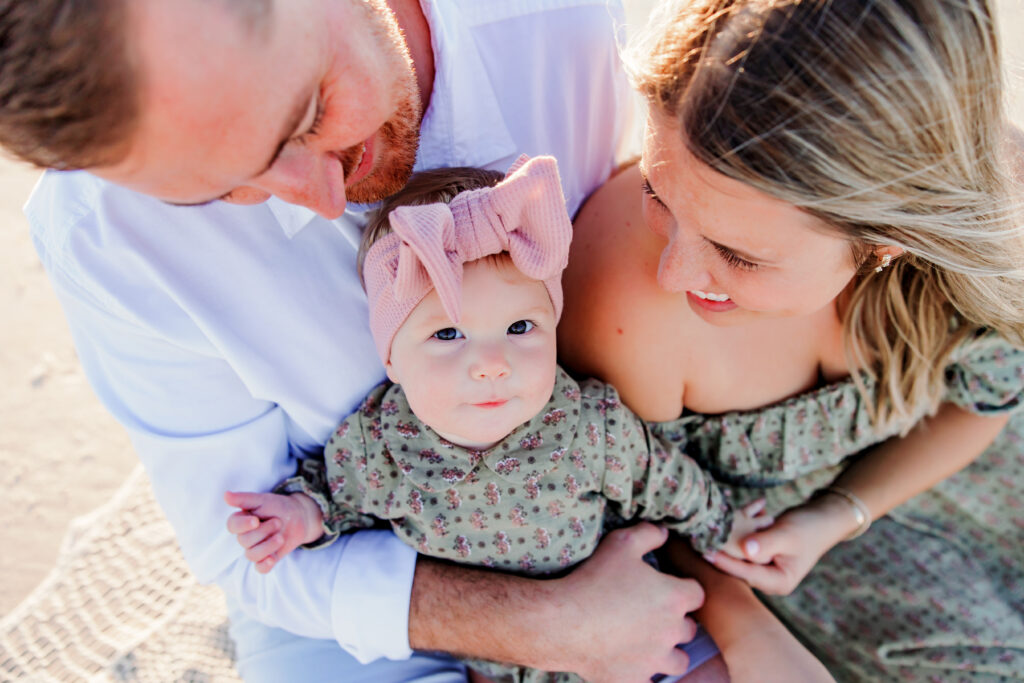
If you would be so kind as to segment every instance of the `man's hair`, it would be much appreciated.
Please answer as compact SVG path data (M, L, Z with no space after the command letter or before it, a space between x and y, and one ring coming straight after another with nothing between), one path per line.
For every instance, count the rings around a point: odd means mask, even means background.
M359 278L362 283L362 269L366 254L372 245L391 232L389 217L394 209L404 206L418 206L439 203L449 203L462 192L496 186L505 176L501 172L472 167L453 167L423 171L413 174L402 190L384 200L379 208L371 215L363 233L357 257Z
M0 144L13 154L37 166L70 169L113 163L124 153L137 113L123 32L125 6L122 0L0 0Z
M0 145L14 155L37 166L62 169L78 169L118 163L125 156L138 120L139 111L137 80L125 29L128 24L129 0L0 0ZM223 0L225 7L237 13L248 29L262 25L273 0Z

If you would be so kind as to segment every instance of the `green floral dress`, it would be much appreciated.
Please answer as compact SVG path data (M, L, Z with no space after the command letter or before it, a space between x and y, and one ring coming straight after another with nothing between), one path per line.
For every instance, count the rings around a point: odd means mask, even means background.
M995 442L970 466L877 520L863 537L839 545L827 554L793 594L786 597L763 596L767 605L804 641L840 681L979 681L1024 680L1024 412L1016 412ZM775 513L800 503L836 477L848 457L899 432L877 434L852 379L833 384L763 409L712 416L687 415L675 421L652 425L652 431L684 449L732 490L734 505L764 495ZM989 333L962 344L947 370L947 400L980 415L1016 411L1024 402L1024 352Z
M325 447L324 462L304 460L299 475L278 486L278 492L302 491L316 500L323 513L325 537L315 545L322 546L346 531L389 523L400 538L426 555L531 575L558 573L591 555L611 519L639 518L657 521L687 536L698 550L718 549L731 531L732 515L721 488L690 457L652 438L646 424L623 406L614 387L595 380L575 381L559 368L552 397L540 413L486 452L454 446L417 420L399 386L386 383L373 390L357 412L345 419ZM571 674L554 674L473 660L471 665L497 681L579 681Z

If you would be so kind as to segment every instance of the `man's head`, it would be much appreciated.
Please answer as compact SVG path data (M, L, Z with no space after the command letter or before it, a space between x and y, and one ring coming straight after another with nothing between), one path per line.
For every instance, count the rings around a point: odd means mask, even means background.
M0 143L36 164L66 168L83 167L108 180L173 203L193 204L219 199L241 203L261 202L272 194L290 202L305 205L328 217L340 215L347 200L371 202L398 190L408 177L415 158L421 106L409 53L395 20L383 0L175 0L99 0L90 4L68 0L43 0L37 4L53 6L50 18L33 18L35 4L0 0L0 64L21 40L21 71L46 71L52 77L35 79L45 85L61 74L67 83L56 102L79 108L78 119L100 119L92 124L100 143L84 135L57 146L45 134L10 119L9 110L32 98L13 91L28 89L6 65L0 73ZM80 58L53 64L52 49L28 52L29 36L80 44L64 50ZM64 120L52 114L39 96L35 116L46 119L51 131L63 131ZM75 79L97 85L87 95L94 104L83 105L86 89L74 86ZM47 27L61 20L69 25L61 37ZM84 28L68 15L89 15ZM91 38L70 35L86 29L96 34Z

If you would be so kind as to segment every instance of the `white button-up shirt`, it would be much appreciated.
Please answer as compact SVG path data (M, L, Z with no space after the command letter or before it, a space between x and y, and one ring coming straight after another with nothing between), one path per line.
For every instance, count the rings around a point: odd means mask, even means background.
M408 610L416 553L388 531L356 532L325 550L292 552L267 575L257 574L224 526L232 510L222 501L225 490L266 491L295 471L295 458L319 454L336 424L385 376L368 330L366 299L356 276L356 252L364 216L354 207L335 222L275 199L254 207L217 203L200 207L175 207L111 184L85 172L50 172L45 174L26 205L34 242L67 315L82 365L100 399L128 431L189 564L201 582L216 582L257 620L309 637L334 639L361 661L408 657ZM422 0L431 29L436 72L432 98L425 113L416 169L467 164L505 170L520 153L556 155L571 212L610 172L629 97L611 35L621 11L604 0Z

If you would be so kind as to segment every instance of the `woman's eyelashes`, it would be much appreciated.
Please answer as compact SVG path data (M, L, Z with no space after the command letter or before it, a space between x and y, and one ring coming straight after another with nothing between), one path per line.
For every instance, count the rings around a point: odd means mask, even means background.
M758 269L758 264L740 257L728 248L724 246L708 240L722 259L731 267L742 270L752 271ZM661 199L653 189L648 179L645 177L642 183L643 191L654 200L655 204L665 210L669 210L667 206Z
M731 267L743 270L752 271L758 269L758 264L739 257L733 252L724 246L711 242L712 245L724 261Z
M642 183L643 191L654 200L657 205L667 210L668 208L653 189L648 179L644 176Z

